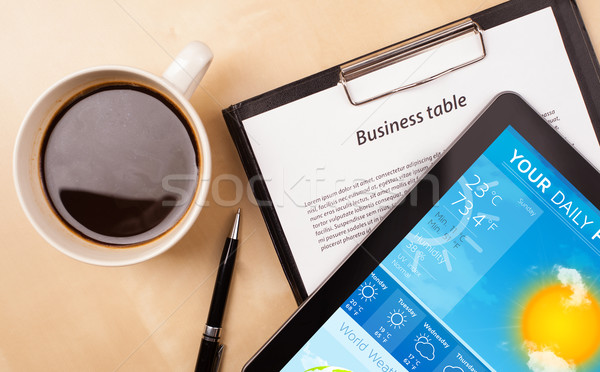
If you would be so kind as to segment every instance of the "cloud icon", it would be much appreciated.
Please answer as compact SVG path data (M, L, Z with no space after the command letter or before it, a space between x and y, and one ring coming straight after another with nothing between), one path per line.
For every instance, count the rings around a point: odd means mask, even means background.
M421 356L422 357L430 361L432 361L435 357L435 349L433 345L432 345L427 337L422 335L417 338L417 342L415 345L415 349Z
M588 292L581 275L577 270L563 267L558 265L554 268L558 271L557 277L563 286L569 286L573 293L565 302L566 307L575 307L591 303L588 297Z
M464 372L463 368L452 366L447 365L449 366L444 367L443 372Z
M575 372L576 370L575 366L556 355L553 351L547 349L537 350L535 349L535 345L530 344L526 346L530 349L528 351L529 359L527 365L532 372Z

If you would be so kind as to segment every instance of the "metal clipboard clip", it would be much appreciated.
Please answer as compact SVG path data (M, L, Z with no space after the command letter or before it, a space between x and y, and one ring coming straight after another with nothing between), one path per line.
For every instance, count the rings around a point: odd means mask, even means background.
M342 65L340 72L340 82L343 86L349 101L356 106L427 83L452 72L482 60L486 56L486 52L481 27L470 19L466 19L432 31L417 37L394 45ZM379 91L373 90L373 82L369 83L360 82L367 75L377 75L381 75L375 78Z

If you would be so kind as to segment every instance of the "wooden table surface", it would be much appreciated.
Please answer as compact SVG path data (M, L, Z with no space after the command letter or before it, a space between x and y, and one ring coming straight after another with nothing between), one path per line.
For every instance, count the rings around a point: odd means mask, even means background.
M502 2L498 0L441 0L323 1L239 0L201 1L193 0L153 1L131 0L96 1L54 0L3 2L0 13L1 74L2 134L0 141L0 237L0 371L192 371L207 312L223 241L235 210L242 207L241 244L225 320L223 338L226 348L221 371L237 371L297 307L276 255L258 208L253 204L244 172L220 112L223 108L292 81ZM131 65L160 75L182 47L193 39L205 41L214 51L214 62L191 101L205 123L212 149L213 175L208 205L187 235L168 252L144 263L118 268L97 267L76 261L56 251L37 234L20 207L13 184L12 153L18 128L28 108L45 89L62 77L83 68L105 64ZM577 1L596 50L600 50L600 2L594 0Z

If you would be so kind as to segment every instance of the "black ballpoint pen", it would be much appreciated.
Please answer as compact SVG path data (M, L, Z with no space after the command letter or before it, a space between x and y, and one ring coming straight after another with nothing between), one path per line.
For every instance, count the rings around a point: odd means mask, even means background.
M195 372L213 372L217 371L219 367L224 346L219 343L222 322L234 266L238 242L238 235L240 216L240 209L238 209L230 236L226 240L224 249L221 258L207 320L205 330L202 338L195 369Z

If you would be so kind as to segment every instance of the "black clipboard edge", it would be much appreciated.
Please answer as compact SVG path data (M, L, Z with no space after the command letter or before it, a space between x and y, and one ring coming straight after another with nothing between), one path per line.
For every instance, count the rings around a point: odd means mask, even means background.
M475 13L469 17L485 30L551 6L553 10L567 54L598 140L600 132L600 67L590 39L585 28L575 0L512 0ZM222 112L248 178L255 180L251 184L255 197L268 204L271 200L269 193L242 122L249 118L337 85L339 81L340 64L231 106ZM276 212L272 205L267 205L260 208L284 271L298 304L308 297L306 290ZM349 61L361 59L368 54ZM588 78L595 75L594 81ZM428 31L414 37L427 33Z
M575 76L578 83L584 89L580 89L598 141L600 133L600 113L597 106L600 101L600 65L582 18L581 14L575 0L572 0L567 3L559 2L558 6L563 7L566 13L568 7L574 16L576 24L564 22L561 18L557 19L560 30L564 27L569 32L565 33L561 32L569 60L572 66L576 67ZM575 48L576 41L575 34L579 40L583 39L583 44L580 48ZM584 79L583 76L595 76L596 80ZM581 61L585 58L589 59L590 64L582 64ZM565 42L568 36L570 42Z
M223 111L223 115L237 150L247 176L250 181L250 185L266 225L285 275L289 283L296 301L299 304L309 296L302 280L296 263L286 238L275 209L272 204L272 199L253 151L247 134L242 125L242 121L238 116L238 104L231 107Z
M600 131L600 65L577 4L575 0L530 0L522 2L521 6L515 6L515 0L497 5L492 8L476 13L471 17L484 29L488 29L550 6L552 7L564 46L589 115L598 142L599 141ZM596 79L590 80L593 75Z
M339 66L335 66L315 74L264 93L231 106L223 111L224 116L235 111L237 119L241 122L242 121L270 110L303 98L334 86L339 82Z

